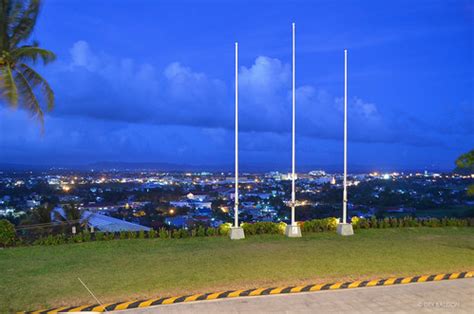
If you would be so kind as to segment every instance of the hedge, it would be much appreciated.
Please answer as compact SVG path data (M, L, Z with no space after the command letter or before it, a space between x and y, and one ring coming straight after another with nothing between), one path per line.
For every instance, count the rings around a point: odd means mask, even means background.
M192 237L205 237L224 236L228 235L232 225L229 223L225 223L216 228L200 226L194 229L172 229L160 228L159 230L141 231L137 232L129 231L125 231L113 233L105 232L100 232L91 233L86 231L71 235L60 234L43 236L31 243L34 245L57 245L71 243L79 243L93 241L107 241L119 239L125 240L130 239L151 239L155 238L166 239L176 239ZM409 217L399 218L369 219L352 217L351 222L354 229L395 228L418 227L463 227L474 226L474 218L467 219L447 218L438 219L434 218L425 219ZM246 235L273 234L284 234L286 223L282 222L278 223L268 222L257 222L253 223L242 223L242 227ZM339 219L331 217L332 218L316 219L302 222L298 222L303 233L327 232L336 230ZM7 246L21 245L26 243L21 239L15 236L15 230L12 224L5 220L0 220L0 244Z

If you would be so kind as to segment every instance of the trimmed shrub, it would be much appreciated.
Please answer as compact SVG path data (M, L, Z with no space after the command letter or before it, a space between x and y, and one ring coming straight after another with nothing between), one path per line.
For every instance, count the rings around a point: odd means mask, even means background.
M224 223L219 226L219 234L222 235L226 236L229 235L230 231L230 229L232 226L232 224L230 223Z
M206 230L203 226L199 226L197 230L197 234L195 234L199 237L203 237L206 236Z
M245 233L247 234L247 233L251 235L256 234L276 234L280 233L280 229L279 224L274 223L270 222L257 222L252 224L246 223L242 224L242 228L243 228Z
M144 230L140 230L138 234L138 238L141 239L145 239L145 232Z
M160 228L159 231L159 238L163 239L167 239L170 238L169 233L165 228Z
M89 231L85 230L84 232L83 230L83 242L87 242L91 241L91 233Z
M0 245L4 246L5 247L15 244L16 234L14 225L9 222L8 220L4 219L0 220Z
M218 235L218 230L215 228L210 227L206 229L206 235L209 236L214 236Z
M103 232L95 232L95 240L98 241L103 241L105 238L105 236Z
M181 238L181 233L180 229L174 229L172 232L172 238L178 239Z
M185 238L189 237L189 233L187 229L181 228L183 229L180 229L181 238Z
M148 231L148 238L152 239L155 238L156 238L157 234L157 233L154 229L150 229L152 230Z
M45 245L50 246L55 245L59 245L67 243L67 240L64 234L60 234L56 235L49 235L45 237L41 237L34 242L34 244L39 245Z

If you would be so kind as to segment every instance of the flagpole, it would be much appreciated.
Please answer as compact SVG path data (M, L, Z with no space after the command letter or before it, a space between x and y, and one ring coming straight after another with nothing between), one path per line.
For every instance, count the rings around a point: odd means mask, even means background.
M295 114L295 69L295 22L292 25L292 191L291 198L292 196L291 205L291 225L294 226L295 224L295 203L296 199L295 192L295 121L296 123Z
M234 226L230 230L230 238L233 240L243 239L245 237L244 233L243 228L239 227L238 217L239 211L239 183L238 170L239 172L238 164L239 160L238 155L238 102L238 44L236 41L235 46L235 182L234 205Z
M301 237L301 231L299 227L296 222L295 215L296 198L295 185L296 176L295 167L295 139L296 117L296 99L295 95L296 63L296 58L295 47L296 49L295 23L292 23L292 173L291 178L292 182L291 203L291 225L286 227L286 235L290 237Z
M347 79L348 81L347 72L348 65L347 58L347 49L344 50L344 145L343 143L344 149L343 157L344 161L343 188L343 215L342 222L338 224L337 229L337 233L344 236L353 235L353 228L351 223L347 223L347 201L348 203L347 194L347 121L348 117L347 104L348 95L347 94Z
M342 223L347 223L347 48L344 51L344 168L343 191L343 218Z
M239 227L238 222L238 217L239 195L238 169L238 138L238 44L236 41L235 46L235 185L234 208L234 227Z

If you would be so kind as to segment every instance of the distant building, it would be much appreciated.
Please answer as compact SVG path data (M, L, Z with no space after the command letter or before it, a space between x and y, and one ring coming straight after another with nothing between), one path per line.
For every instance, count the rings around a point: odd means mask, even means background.
M165 224L179 228L187 228L188 226L189 217L186 215L176 215L178 216L169 217L165 218Z
M151 228L141 225L122 220L108 216L97 213L93 213L88 211L85 211L82 216L82 219L88 219L87 224L97 230L104 232L134 231L147 231L151 230Z

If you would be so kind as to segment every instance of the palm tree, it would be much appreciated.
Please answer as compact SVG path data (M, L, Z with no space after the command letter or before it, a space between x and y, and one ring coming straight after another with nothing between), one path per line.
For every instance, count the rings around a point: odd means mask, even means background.
M47 81L30 66L40 59L46 64L54 60L56 56L53 52L39 47L37 42L26 43L33 31L39 12L41 4L41 0L0 0L0 101L4 102L12 108L17 108L19 105L25 108L35 117L40 121L42 128L44 121L44 114L43 107L39 104L44 102L48 111L52 110L54 106L54 93Z

